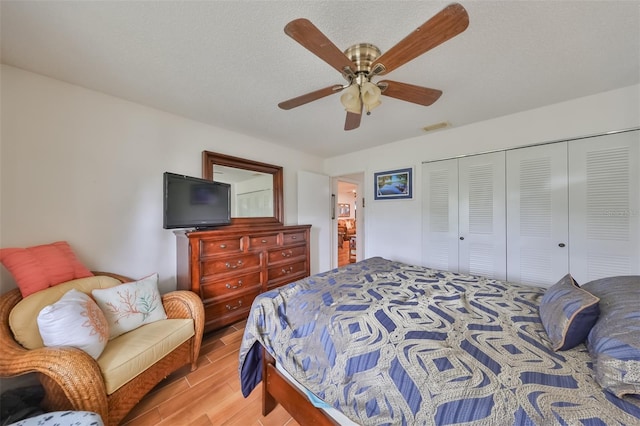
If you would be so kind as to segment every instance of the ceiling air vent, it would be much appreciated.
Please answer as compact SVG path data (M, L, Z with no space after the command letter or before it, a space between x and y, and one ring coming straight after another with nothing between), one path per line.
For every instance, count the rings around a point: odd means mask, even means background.
M434 124L423 127L422 129L424 132L428 132L445 128L450 127L450 123L448 122L441 122Z

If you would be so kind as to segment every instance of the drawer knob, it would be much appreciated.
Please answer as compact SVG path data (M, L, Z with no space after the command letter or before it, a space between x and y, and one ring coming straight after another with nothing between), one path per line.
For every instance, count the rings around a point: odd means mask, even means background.
M282 252L282 256L286 258L289 257L291 257L293 253L292 254L292 250L287 250L289 251L284 251Z
M266 244L267 242L267 240L263 239L261 241L262 244Z
M239 309L242 305L242 301L240 300L237 305L233 306L232 306L228 304L226 306L227 310L229 310L230 311Z
M296 240L298 238L296 237L298 236L295 235L291 236L292 241L293 240Z
M293 272L293 266L290 266L290 267L286 269L284 268L282 269L282 273L284 274L288 274L292 272Z
M229 283L226 284L226 288L229 289L236 289L242 287L243 283L242 280L238 280L238 284L233 286Z
M228 246L225 244L220 244L220 246L218 246L222 249L224 249Z
M237 268L242 266L243 264L242 260L238 260L236 264L232 264L228 262L225 263L226 268L231 269L237 269Z

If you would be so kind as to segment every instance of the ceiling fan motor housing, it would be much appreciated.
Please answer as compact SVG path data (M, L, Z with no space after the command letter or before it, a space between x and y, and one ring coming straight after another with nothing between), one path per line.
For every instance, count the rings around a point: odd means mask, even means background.
M382 54L379 48L372 44L366 43L360 43L349 47L343 53L355 64L356 68L354 71L357 74L369 74L371 70L371 66L376 59Z

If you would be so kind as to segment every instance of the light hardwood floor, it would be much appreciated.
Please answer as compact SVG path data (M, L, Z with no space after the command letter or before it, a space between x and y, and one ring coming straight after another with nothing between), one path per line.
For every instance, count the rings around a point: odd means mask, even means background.
M300 426L280 405L266 417L261 415L261 401L262 389L260 384L245 400L241 393L238 372L238 357L245 321L241 321L221 330L205 335L196 371L191 372L189 366L185 367L169 376L142 400L122 422L127 426L174 425L217 425L268 426Z
M349 262L349 241L344 241L341 247L338 248L338 266L342 266L348 264Z

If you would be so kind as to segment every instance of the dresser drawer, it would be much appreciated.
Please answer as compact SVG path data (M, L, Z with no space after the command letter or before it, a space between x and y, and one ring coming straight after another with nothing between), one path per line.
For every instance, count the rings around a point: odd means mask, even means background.
M234 272L235 273L251 272L252 269L259 268L261 265L261 253L249 253L246 254L221 258L215 258L207 260L201 260L201 282L207 281L209 279L213 278L214 275Z
M273 247L278 245L278 234L277 233L273 234L268 234L260 236L249 236L249 249L253 250L257 250L262 248L266 248Z
M290 247L285 247L274 250L270 250L268 254L268 259L269 265L279 262L283 261L300 256L305 256L306 252L306 245Z
M207 318L224 316L237 311L248 311L250 308L255 297L259 294L259 290L256 291L245 293L236 297L230 298L223 301L212 303L205 303L205 315Z
M306 240L306 233L304 232L298 232L294 233L284 233L283 236L283 245L293 244L298 243L305 242Z
M273 267L268 268L268 281L276 280L285 277L292 275L297 275L306 272L306 261L301 261L299 262L291 263Z
M305 271L297 273L285 275L279 278L272 280L268 281L267 286L267 291L271 290L307 277L308 275Z
M247 317L254 299L259 294L259 290L245 293L238 296L214 303L204 303L205 319L205 331L213 330L232 323Z
M207 257L213 255L237 253L242 251L242 237L230 237L232 238L220 239L206 239L200 240L200 251L199 253L200 257Z
M260 271L246 275L234 275L227 278L228 279L214 281L201 285L201 298L205 300L214 298L229 297L236 295L241 292L247 291L251 289L259 292L261 288L261 277Z

